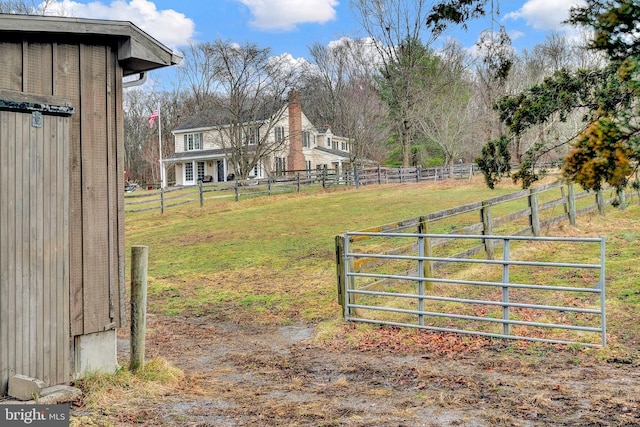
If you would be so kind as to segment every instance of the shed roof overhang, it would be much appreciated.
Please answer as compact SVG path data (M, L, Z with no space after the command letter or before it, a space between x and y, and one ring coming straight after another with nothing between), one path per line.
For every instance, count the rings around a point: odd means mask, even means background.
M10 34L37 39L42 38L48 41L55 41L56 36L62 40L72 37L75 42L90 42L95 43L97 39L117 41L118 51L118 60L125 76L130 75L177 64L181 60L180 56L130 22L79 18L5 14L0 14L0 37L4 37Z

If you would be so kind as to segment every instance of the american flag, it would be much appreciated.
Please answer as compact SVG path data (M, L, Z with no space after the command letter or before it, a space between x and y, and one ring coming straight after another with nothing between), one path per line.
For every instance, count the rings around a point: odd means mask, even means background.
M152 126L153 126L156 119L157 118L159 117L159 111L157 108L156 111L155 109L149 119L149 125Z

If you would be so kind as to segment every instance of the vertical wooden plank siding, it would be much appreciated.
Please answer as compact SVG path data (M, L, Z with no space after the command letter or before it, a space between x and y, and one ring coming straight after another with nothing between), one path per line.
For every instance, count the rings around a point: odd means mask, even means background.
M70 119L70 125L68 178L73 185L66 184L69 191L69 209L64 220L70 222L69 246L70 254L70 259L75 260L67 267L70 274L70 294L71 334L75 336L84 334L83 286L82 267L83 263L82 214L82 182L81 147L82 107L81 103L80 82L82 78L80 65L81 61L81 54L80 45L57 44L55 52L54 95L64 97L70 100L75 109L75 113Z
M23 72L22 65L22 43L3 41L0 44L0 52L2 52L2 72L0 72L0 88L15 91L22 91Z
M52 210L56 205L55 200L51 200L51 196L56 194L51 191L55 185L51 162L52 150L56 150L55 134L52 133L52 120L43 120L44 146L42 150L43 168L43 181L44 193L42 211L43 215L44 245L43 249L44 255L44 262L42 270L43 285L37 296L37 307L42 310L41 323L37 328L36 343L41 343L42 353L37 362L36 371L40 374L35 376L49 382L51 377L50 361L53 355L55 359L55 340L57 336L51 317L52 313L55 309L51 303L55 301L55 294L57 289L55 281L52 281L52 264L56 263L51 255L50 244L56 232L52 225L58 213ZM43 335L45 330L50 332Z
M0 89L64 98L70 101L76 112L70 117L44 116L43 128L31 127L31 113L0 112L0 396L5 389L8 377L17 373L35 376L53 383L67 382L71 377L71 337L123 326L125 322L124 181L124 152L122 94L123 71L118 62L116 44L109 46L70 41L50 43L37 34L24 38L0 40L1 59Z
M6 116L7 135L15 135L15 138L9 138L7 142L8 143L7 158L7 171L8 183L7 200L9 207L7 220L8 240L8 253L6 258L8 259L7 277L6 286L1 286L7 289L8 306L5 318L3 323L7 323L8 330L7 341L7 357L6 378L3 378L3 387L6 387L6 382L10 376L15 374L16 359L16 344L15 333L17 321L16 315L17 297L16 289L18 285L17 281L18 277L16 265L16 261L18 258L18 237L16 220L21 214L16 215L18 207L16 197L16 179L19 168L16 160L16 146L15 142L18 136L16 123L17 115L8 113L2 113ZM1 259L6 257L0 256ZM13 181L10 177L14 177Z
M122 109L122 70L117 61L116 48L101 46L57 44L54 51L54 94L70 99L77 112L71 117L70 178L71 182L70 193L69 217L70 222L71 296L70 303L72 336L101 331L108 327L118 327L122 325L124 300L124 235L123 168Z
M12 237L9 233L9 222L10 212L13 208L12 201L9 197L9 184L10 180L9 172L10 164L8 152L8 144L3 141L9 141L8 132L8 125L9 113L0 111L0 372L0 394L2 394L5 382L8 377L9 362L8 345L1 345L9 342L9 278L10 252L13 248L12 241Z
M23 84L23 92L44 95L53 95L53 77L52 60L53 56L52 49L52 43L35 43L25 42L25 69L23 72L24 79Z
M110 317L115 326L124 326L123 316L124 310L124 261L125 257L124 250L124 152L122 98L122 70L119 66L117 59L117 51L110 49L107 53L107 74L108 78L107 95L107 132L108 149L107 170L109 187L108 191L109 225L109 240L110 244L109 253L110 258L109 263L111 273L109 286L110 304Z
M106 172L106 178L107 190L105 194L107 199L107 218L114 219L108 222L108 265L113 266L115 261L117 264L117 221L116 210L117 206L115 190L116 155L115 122L115 117L113 109L114 100L112 96L115 88L115 71L114 66L117 66L117 59L111 55L111 51L107 47L105 60L106 90L105 96L106 128L106 161L107 165ZM115 300L117 290L118 268L109 268L109 281L108 285L109 305L109 322L105 323L105 329L113 326L117 304Z
M70 175L69 171L70 143L71 134L70 129L70 118L58 120L58 143L57 170L58 174L57 189L61 205L57 219L57 226L58 234L56 240L56 251L64 255L56 259L57 283L65 283L68 291L57 295L58 300L56 306L56 317L58 324L57 332L58 336L57 342L65 344L57 351L57 365L58 379L63 372L65 378L71 378L70 330L69 326L71 313L70 308L70 241L69 237L70 231L69 213L70 199Z
M116 66L115 79L114 104L112 107L115 111L115 129L116 169L116 177L117 229L117 240L115 240L117 249L117 259L118 275L117 280L118 288L118 292L116 296L118 310L115 320L117 323L117 327L126 327L126 315L127 311L125 307L126 296L125 293L125 217L124 194L125 152L123 98L123 71L120 66ZM114 51L112 58L116 58L116 52Z
M63 305L69 294L68 275L64 268L57 270L68 258L68 251L63 246L68 230L63 222L60 228L58 219L64 215L68 201L65 177L68 162L65 160L68 132L58 132L68 125L68 118L43 115L43 126L38 128L31 126L31 113L1 111L0 116L0 176L4 179L0 186L0 265L2 269L0 279L0 393L5 393L8 378L17 373L39 378L53 384L69 381L68 348L69 344L68 313L56 308L57 301ZM58 366L57 360L65 362Z
M25 327L24 317L28 315L28 309L25 313L24 301L28 294L29 270L23 267L28 266L29 246L29 234L28 223L22 220L29 215L29 169L29 130L24 125L24 115L13 113L16 120L16 175L16 187L15 191L16 203L16 276L16 333L16 368L23 372L25 368L24 362L25 358L23 345L24 340L22 335Z
M106 64L107 48L103 46L82 45L80 49L84 51L81 65L82 71L81 87L82 123L81 133L82 147L81 159L82 163L82 192L83 208L82 212L83 258L83 280L84 294L83 305L85 334L105 330L105 326L111 323L109 312L109 253L107 159L106 89L107 85L105 72Z

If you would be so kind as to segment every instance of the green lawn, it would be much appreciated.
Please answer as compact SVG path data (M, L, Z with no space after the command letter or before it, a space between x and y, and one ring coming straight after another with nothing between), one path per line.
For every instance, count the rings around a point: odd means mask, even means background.
M298 321L317 322L339 319L341 315L337 302L334 237L338 234L416 217L420 215L517 191L515 186L503 186L496 190L488 190L479 179L471 183L430 183L343 188L257 198L239 201L212 201L201 208L196 204L169 209L164 215L154 212L126 214L127 255L130 245L149 245L149 308L151 312L173 315L203 315L246 322L286 324ZM609 207L605 218L595 215L578 218L578 227L561 226L555 235L607 236L607 284L609 331L615 342L627 341L638 335L628 324L640 300L640 286L636 280L640 272L638 234L640 227L640 210L635 199L624 212Z
M343 188L257 198L239 201L209 201L202 209L196 204L169 209L164 215L154 212L131 213L126 216L127 256L131 245L149 245L149 282L150 310L168 314L218 315L252 317L255 321L285 323L297 320L314 321L337 317L334 237L344 232L385 224L458 205L489 198L516 190L512 187L491 191L478 182L474 185L466 182L455 187L448 183L431 183Z

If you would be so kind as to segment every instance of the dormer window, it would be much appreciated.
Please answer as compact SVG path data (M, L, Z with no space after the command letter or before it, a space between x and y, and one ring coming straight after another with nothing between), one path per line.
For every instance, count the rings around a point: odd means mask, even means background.
M326 138L326 143L327 147L331 147L331 138L329 137Z
M188 151L201 150L203 149L203 140L202 133L191 133L184 135L184 151Z

